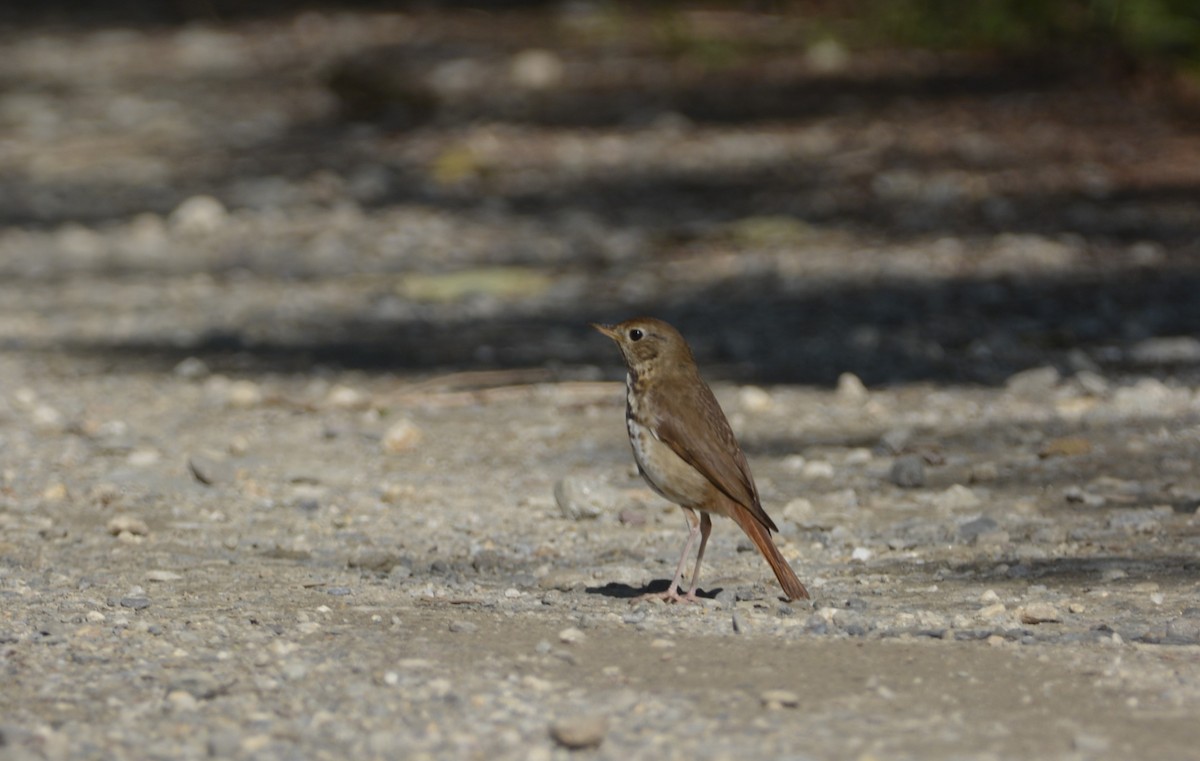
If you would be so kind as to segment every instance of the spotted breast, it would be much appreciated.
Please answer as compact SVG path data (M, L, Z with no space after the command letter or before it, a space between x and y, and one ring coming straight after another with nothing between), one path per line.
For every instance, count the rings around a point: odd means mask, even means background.
M708 509L711 495L716 489L703 475L677 455L668 445L660 440L655 432L656 422L647 414L644 403L645 393L639 393L637 376L630 373L627 377L627 398L626 421L631 445L640 473L655 492L668 500L686 507Z

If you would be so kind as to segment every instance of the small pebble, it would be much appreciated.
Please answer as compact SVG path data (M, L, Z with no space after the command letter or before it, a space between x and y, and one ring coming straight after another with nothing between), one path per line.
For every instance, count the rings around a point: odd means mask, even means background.
M1051 604L1042 602L1034 602L1018 610L1019 618L1022 623L1032 625L1046 623L1053 623L1061 621L1061 615L1057 609Z
M1030 369L1016 373L1008 378L1005 384L1006 391L1015 396L1032 399L1043 397L1055 388L1059 382L1061 377L1059 371L1051 366Z
M1043 459L1058 457L1072 457L1086 455L1092 451L1092 445L1089 439L1078 436L1066 436L1052 439L1046 442L1038 451L1038 456Z
M228 213L224 205L214 197L206 195L197 195L188 198L173 210L168 219L169 224L178 231L193 234L206 234L215 232L225 224L228 218Z
M126 460L129 465L136 468L147 467L157 463L161 459L161 455L158 451L153 449L144 448L142 449L136 449L129 453Z
M1193 364L1200 363L1200 340L1193 336L1168 336L1145 339L1134 345L1129 351L1129 357L1134 363L1145 365Z
M773 406L773 401L771 395L761 388L753 386L743 387L739 392L739 402L742 408L748 412L757 413L769 411Z
M230 406L243 409L253 407L261 403L263 399L263 393L259 385L249 380L238 380L229 384L226 390L226 401Z
M1081 732L1076 734L1073 740L1073 745L1074 749L1086 754L1102 754L1107 752L1110 747L1110 741L1101 735L1089 733Z
M884 433L880 438L878 448L885 453L896 455L901 453L911 440L913 436L913 429L906 428L895 428Z
M148 535L149 532L147 524L139 518L128 515L116 515L107 522L106 528L109 533L115 536L125 533L140 536Z
M370 400L368 396L354 388L344 385L335 385L326 396L326 403L332 407L342 409L359 409L368 406Z
M449 631L457 633L473 633L478 631L478 625L473 622L464 620L454 620L449 623Z
M407 419L400 419L391 425L385 432L381 440L381 446L385 452L395 454L409 451L415 448L423 438L423 434L420 428L413 422Z
M983 500L970 488L960 484L955 484L936 496L934 501L936 506L944 510L956 510L967 509L979 506Z
M210 374L210 370L207 364L201 359L194 357L189 357L180 361L175 367L173 371L176 376L189 380L196 380L206 377Z
M998 530L998 522L988 516L983 516L960 524L958 528L958 535L961 540L971 542L976 540L982 535L994 532Z
M173 690L167 694L166 699L168 703L173 711L191 711L196 710L198 706L198 702L194 696L187 691L179 690Z
M1000 475L1000 467L994 462L977 463L971 467L969 474L969 481L972 483L985 483L997 480Z
M1166 634L1169 639L1195 643L1200 643L1200 615L1185 615L1174 618L1167 622L1165 629Z
M807 479L815 480L820 479L831 479L835 474L835 469L832 463L822 460L810 460L804 464L800 471L802 476Z
M368 547L355 551L348 560L348 567L368 570L380 573L388 573L401 562L398 555L390 551Z
M1063 493L1064 499L1070 503L1081 503L1089 507L1103 507L1107 502L1106 497L1086 491L1080 486L1074 485L1066 488Z
M1007 612L1006 606L1002 603L994 603L980 609L977 614L980 618L989 619L997 618L1003 615Z
M924 486L926 482L925 464L922 457L918 455L906 455L895 459L889 472L889 480L894 484L902 488L919 488Z
M563 747L574 750L598 747L603 741L608 729L608 722L605 717L598 715L579 715L560 719L551 724L549 731L552 738Z
M646 524L647 520L645 513L641 510L623 509L618 512L618 520L622 525L635 526L642 526Z
M608 512L616 510L621 496L612 488L601 482L575 476L568 476L559 480L554 487L554 497L561 514L569 520L590 520L595 519Z
M43 491L41 496L44 501L49 502L62 502L69 496L69 492L65 484L59 482L49 486Z
M844 402L857 403L861 403L865 401L869 398L869 391L860 379L852 373L846 372L840 375L837 382L836 393L838 399Z
M760 699L763 705L769 709L794 708L798 706L800 702L800 698L798 694L790 690L778 689L764 690L760 695Z
M586 634L581 630L575 627L569 627L558 632L558 637L560 641L566 644L581 644L586 638Z

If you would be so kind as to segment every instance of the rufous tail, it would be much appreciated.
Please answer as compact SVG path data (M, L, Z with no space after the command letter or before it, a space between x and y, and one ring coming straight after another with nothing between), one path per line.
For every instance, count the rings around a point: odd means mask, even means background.
M740 507L732 510L732 517L754 543L770 565L777 579L789 601L799 599L809 599L810 595L774 543L767 528L760 523L749 511Z

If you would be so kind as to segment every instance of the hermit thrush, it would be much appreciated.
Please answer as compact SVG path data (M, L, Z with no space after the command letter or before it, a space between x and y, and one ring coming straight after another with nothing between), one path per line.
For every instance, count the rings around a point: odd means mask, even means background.
M654 491L683 508L690 531L673 580L663 597L672 601L694 601L705 547L711 530L711 513L733 518L768 561L789 601L810 596L772 541L770 532L779 530L761 506L749 465L712 391L701 378L689 346L679 332L663 321L641 317L611 326L596 324L592 326L616 342L627 366L627 428L639 471ZM701 539L688 593L679 596L685 562L698 533Z

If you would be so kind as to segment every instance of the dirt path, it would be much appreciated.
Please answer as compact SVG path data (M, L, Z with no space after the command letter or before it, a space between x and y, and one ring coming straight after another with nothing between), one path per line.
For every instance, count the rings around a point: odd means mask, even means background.
M838 73L786 52L718 71L671 58L640 36L615 47L570 18L343 14L266 19L223 27L8 30L0 74L0 594L0 756L7 758L569 758L1057 759L1200 758L1200 559L1200 365L1195 190L1200 184L1200 141L1162 106L1113 87L1006 77L977 62L855 53ZM728 522L715 526L700 605L673 607L631 599L666 582L683 538L683 521L631 472L616 353L585 324L640 312L671 318L690 338L748 454L783 551L814 594L813 604L780 603L769 570ZM432 77L434 112L347 122L329 85L328 68L366 51L387 60L399 49ZM549 54L526 44L546 24L570 30ZM753 84L738 120L728 94ZM542 96L523 89L561 75Z

